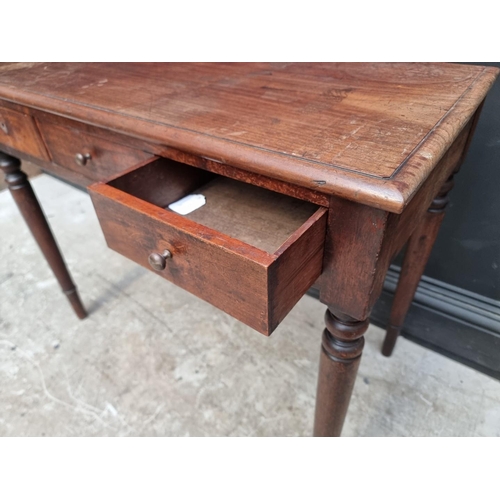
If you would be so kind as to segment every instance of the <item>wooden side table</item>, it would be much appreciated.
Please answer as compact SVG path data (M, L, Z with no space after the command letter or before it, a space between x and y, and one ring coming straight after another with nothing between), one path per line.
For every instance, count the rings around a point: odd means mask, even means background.
M320 289L320 299L327 307L321 353L314 435L340 436L360 360L370 311L380 293L389 262L410 238L384 351L387 356L391 352L441 222L453 176L466 153L482 103L498 72L493 68L446 64L36 64L0 64L0 164L15 200L77 315L85 318L85 310L18 158L34 161L47 171L89 188L108 246L228 313L268 336L312 284ZM179 215L167 206L190 193L204 195L205 205L189 214Z

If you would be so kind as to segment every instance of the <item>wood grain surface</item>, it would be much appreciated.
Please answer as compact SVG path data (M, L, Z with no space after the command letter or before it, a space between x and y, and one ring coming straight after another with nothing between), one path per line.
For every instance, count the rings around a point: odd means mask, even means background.
M360 321L366 318L381 293L386 273L392 260L402 248L425 215L433 199L437 196L446 180L457 168L463 158L476 116L463 129L408 205L402 214L390 213L340 198L331 197L327 236L325 242L325 257L322 275L317 285L320 290L320 299L327 305L335 305L336 311L350 316Z
M184 216L189 219L212 228L229 236L262 249L269 253L275 253L289 237L312 216L318 207L310 203L254 186L223 177L218 176L212 181L193 191L193 193L205 195L206 205Z
M309 63L173 64L21 63L0 65L0 98L20 104L68 117L158 144L177 149L259 174L397 213L402 211L477 109L498 74L495 68L451 64Z

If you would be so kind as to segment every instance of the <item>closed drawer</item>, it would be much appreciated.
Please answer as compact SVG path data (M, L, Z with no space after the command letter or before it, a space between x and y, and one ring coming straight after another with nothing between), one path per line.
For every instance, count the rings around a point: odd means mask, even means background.
M166 159L155 159L105 183L92 184L89 189L102 229L109 247L151 270L150 259L160 267L154 272L224 311L262 333L269 335L321 274L327 210L310 203L217 175ZM202 207L184 216L169 210L166 206L191 193L203 194L207 202Z
M141 161L152 158L152 154L103 139L80 130L77 123L72 127L59 125L48 121L39 121L39 127L53 162L63 167L77 172L95 181L105 179L127 169Z
M48 156L33 118L31 116L10 109L0 105L0 145L6 152L13 153L19 152L30 156L36 159L48 160Z

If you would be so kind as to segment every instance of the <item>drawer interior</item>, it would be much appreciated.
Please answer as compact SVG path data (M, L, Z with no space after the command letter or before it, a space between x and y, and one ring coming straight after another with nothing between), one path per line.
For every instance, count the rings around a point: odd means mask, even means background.
M168 205L190 194L201 194L205 196L206 203L183 217L272 254L278 251L281 246L320 208L311 203L238 181L167 159L158 159L150 163L125 174L109 182L110 186L169 211Z

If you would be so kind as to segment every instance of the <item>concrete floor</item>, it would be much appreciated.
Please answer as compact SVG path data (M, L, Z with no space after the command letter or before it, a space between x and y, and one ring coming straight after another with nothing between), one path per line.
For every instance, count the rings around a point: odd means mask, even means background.
M86 194L44 174L32 180L91 316L80 322L71 310L21 218L7 190L0 193L0 436L114 436L123 435L156 436L214 435L219 436L308 436L312 429L318 359L324 306L306 295L269 339L264 337L225 314L106 248L90 199ZM384 332L372 325L366 336L367 342L344 432L346 436L500 436L500 382L400 338L394 357L387 359L379 354Z

